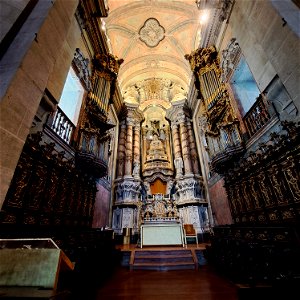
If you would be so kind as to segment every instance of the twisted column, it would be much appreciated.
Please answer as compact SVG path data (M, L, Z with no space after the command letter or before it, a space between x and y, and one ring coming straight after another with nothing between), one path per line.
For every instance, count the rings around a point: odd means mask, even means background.
M133 126L132 122L129 121L127 125L127 133L126 144L125 155L126 153L125 162L125 176L127 177L131 177L132 175L132 159L133 141Z
M184 165L184 169L185 175L190 174L192 174L192 168L190 156L189 143L187 128L185 124L185 119L183 120L181 120L180 124L179 124L181 140L182 153Z
M166 146L166 150L168 158L171 158L172 157L171 154L170 137L170 131L169 127L167 127L165 128ZM174 166L173 165L172 159L170 159L170 167Z
M147 150L147 139L146 137L147 131L143 126L142 129L142 141L143 145L142 150L142 173L146 162Z
M134 166L133 171L133 176L139 178L140 176L140 125L138 124L136 124L134 128L133 148L133 157L134 155L133 162Z
M124 174L125 153L125 143L126 129L126 125L123 123L121 126L119 139L118 148L118 165L117 163L118 169L117 176L118 178L122 178Z
M196 174L200 175L200 171L198 157L198 152L197 154L195 139L190 121L187 121L186 123L188 135L189 145L190 149L191 161L193 172L195 174Z
M174 153L174 163L176 170L176 177L179 177L181 174L182 176L182 156L180 142L180 138L179 134L178 125L177 124L171 124L173 141Z

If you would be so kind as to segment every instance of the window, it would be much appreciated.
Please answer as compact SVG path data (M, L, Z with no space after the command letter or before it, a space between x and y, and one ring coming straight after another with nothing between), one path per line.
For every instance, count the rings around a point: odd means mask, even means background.
M244 57L242 57L230 81L231 86L235 96L239 103L242 116L244 116L249 110L256 101L256 98L259 96L260 92L255 81L251 72Z
M74 125L77 125L78 119L83 98L84 92L85 91L80 82L80 81L72 67L71 67L68 73L66 81L63 90L59 103L59 106L64 113L70 119Z

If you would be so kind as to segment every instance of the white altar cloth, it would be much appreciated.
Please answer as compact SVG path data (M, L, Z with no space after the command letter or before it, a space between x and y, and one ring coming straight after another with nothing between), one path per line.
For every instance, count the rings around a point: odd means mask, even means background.
M180 245L184 246L184 238L183 234L182 225L178 223L174 223L172 224L147 224L141 225L141 242L140 247L146 246L169 245Z

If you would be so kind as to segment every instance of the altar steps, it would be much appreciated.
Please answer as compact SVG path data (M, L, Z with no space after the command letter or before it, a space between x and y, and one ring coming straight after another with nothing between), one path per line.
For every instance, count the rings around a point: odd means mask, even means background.
M130 270L155 270L164 271L169 270L192 269L196 269L198 264L197 259L195 255L191 250L182 249L180 250L139 250L133 251L130 266Z

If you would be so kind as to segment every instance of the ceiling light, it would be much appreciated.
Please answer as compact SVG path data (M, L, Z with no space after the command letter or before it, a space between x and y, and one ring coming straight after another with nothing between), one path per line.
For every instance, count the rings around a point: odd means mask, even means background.
M207 22L209 15L209 13L206 9L200 16L199 18L200 24L203 24Z
M104 32L106 28L105 27L105 21L101 19L101 24L102 22L101 28Z

